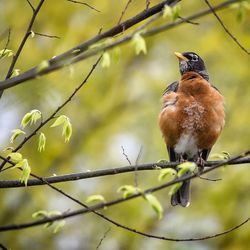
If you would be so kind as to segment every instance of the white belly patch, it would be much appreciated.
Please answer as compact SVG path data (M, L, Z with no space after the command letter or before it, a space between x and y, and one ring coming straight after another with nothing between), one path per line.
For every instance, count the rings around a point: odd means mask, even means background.
M176 153L179 154L186 154L190 157L192 157L198 154L198 150L197 146L196 139L192 133L184 133L186 134L182 134L179 140L175 146L174 148Z

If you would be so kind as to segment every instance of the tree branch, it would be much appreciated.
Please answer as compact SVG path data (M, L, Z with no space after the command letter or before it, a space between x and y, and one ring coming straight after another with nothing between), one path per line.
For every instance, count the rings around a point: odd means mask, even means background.
M234 227L221 233L216 234L202 237L198 238L187 238L183 239L177 238L170 238L163 236L154 235L146 233L127 227L116 222L100 213L96 212L96 210L100 209L124 202L138 197L143 196L148 193L151 193L165 188L182 181L197 178L198 176L194 174L188 176L184 176L168 182L162 185L152 188L148 189L141 193L134 194L126 198L122 198L114 200L109 202L103 203L98 204L94 206L88 207L84 204L68 195L62 191L48 183L49 186L71 199L85 207L84 209L80 209L72 212L65 213L61 215L46 218L42 219L32 222L21 224L1 226L0 231L6 231L27 228L63 219L86 213L92 212L96 214L115 225L122 228L137 234L152 238L171 241L197 241L209 239L217 237L226 234L235 230L239 228L245 224L250 220L250 217ZM235 161L245 157L250 154L250 150L249 150L237 156L230 159L223 163L216 164L207 170L203 171L203 173L206 173L225 165L225 164L229 164ZM40 177L35 176L39 179Z
M243 51L249 55L250 55L250 53L237 39L228 29L225 25L221 19L217 14L215 11L214 7L212 7L212 6L208 0L204 0L205 2L208 6L209 7L213 14L216 18L225 31L232 39Z
M88 50L89 47L105 38L111 37L116 35L126 30L136 24L155 14L160 12L167 3L171 4L175 4L176 2L172 0L165 0L159 4L147 10L145 10L139 14L116 26L105 32L101 33L87 41L79 45L52 59L48 60L49 66L41 72L35 67L17 76L10 79L6 79L5 81L0 81L0 90L6 89L35 78L39 75L40 76L51 72L59 69L67 65L75 63L83 60L89 57L96 55L102 51L110 49L114 47L125 43L131 40L133 36L128 36L113 43L105 46L101 46L95 49ZM212 12L210 9L206 9L190 16L174 22L169 24L163 25L143 33L140 35L147 36L151 36L164 31L175 27L179 25L200 17L204 16ZM231 4L240 1L238 0L229 0L214 7L215 10L223 9Z
M58 183L71 181L75 181L84 179L101 177L137 171L145 171L162 169L169 168L174 168L180 163L170 162L164 163L152 163L136 165L114 168L100 170L96 170L88 172L83 172L63 175L59 176L43 177L42 180L34 179L29 179L26 186L31 186L46 185L48 181L50 184L54 183ZM18 180L0 180L0 188L10 188L25 187L25 185ZM250 163L250 157L246 158L243 158L235 160L226 164L231 165L245 164ZM205 167L211 167L216 164L220 164L228 162L226 161L209 161L205 163ZM3 160L7 160L4 157L0 156Z

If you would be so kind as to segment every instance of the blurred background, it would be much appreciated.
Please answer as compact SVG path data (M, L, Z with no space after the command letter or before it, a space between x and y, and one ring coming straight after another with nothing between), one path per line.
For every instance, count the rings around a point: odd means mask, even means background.
M45 127L41 130L47 135L46 152L38 153L36 136L20 151L29 161L34 173L41 176L59 175L108 168L127 166L128 162L123 154L122 146L130 161L134 164L142 147L139 163L155 162L161 159L169 159L158 126L158 116L161 106L160 99L163 91L168 84L180 78L178 64L173 52L194 51L204 59L213 84L221 91L225 98L226 110L226 125L212 153L228 152L233 156L250 148L249 110L250 106L250 57L240 49L224 31L212 14L196 20L200 25L194 25L186 23L165 32L146 38L148 54L136 56L131 42L120 47L120 57L117 61L112 53L111 64L109 68L98 67L88 82L71 102L60 112L70 117L73 127L73 134L69 143L64 143L60 129ZM238 165L217 170L206 177L223 179L214 183L197 178L192 183L192 202L188 208L170 207L168 189L155 193L164 208L164 217L160 222L151 207L141 198L108 208L104 213L122 224L148 233L177 238L201 237L223 231L232 227L249 217L250 205L250 174L249 165ZM172 249L176 250L189 249L209 250L213 249L249 249L250 237L250 228L249 224L227 235L206 241L177 243L146 238L123 230L114 226L92 214L66 219L66 224L58 234L52 234L53 228L36 227L28 229L1 233L0 242L12 249L96 249L105 232L110 229L99 249ZM100 28L106 30L116 25L127 1L105 1L99 0L85 1L101 11L95 11L86 6L60 0L45 2L34 24L33 31L61 37L58 39L51 39L36 35L28 40L15 68L25 71L41 62L65 51L97 34ZM8 147L12 129L19 128L23 115L33 109L39 109L45 117L49 116L73 91L84 78L97 58L95 57L42 77L27 82L5 91L0 103L0 148ZM0 225L32 221L32 213L40 210L58 210L62 212L79 209L79 206L46 186L32 187L0 190ZM134 185L134 173L128 173L59 184L55 185L83 202L91 194L102 194L108 201L122 196L116 190L123 185ZM0 33L11 27L11 36L8 49L16 51L27 27L32 13L27 1L0 1ZM218 12L229 29L247 49L250 49L250 11L246 9L240 12L238 8L230 7ZM162 183L157 180L159 171L138 172L138 185L142 190ZM184 17L207 8L203 1L182 1L180 14ZM129 6L123 20L133 16L145 8L145 1L133 0ZM0 61L0 77L4 79L12 58L5 58ZM1 173L1 180L20 178L20 172L15 169ZM172 20L160 18L152 27L170 22ZM3 49L7 39L0 41L0 48ZM150 0L152 6L161 1ZM211 1L212 5L223 1ZM40 2L33 0L34 7ZM27 133L36 127L26 129ZM19 138L14 145L21 143ZM240 13L244 15L239 20Z

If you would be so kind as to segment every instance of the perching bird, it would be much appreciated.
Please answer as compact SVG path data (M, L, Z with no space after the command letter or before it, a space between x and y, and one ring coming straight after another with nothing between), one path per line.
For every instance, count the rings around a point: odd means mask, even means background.
M181 80L173 83L168 86L164 92L162 100L163 102L162 110L159 117L159 123L168 151L170 161L178 162L182 162L186 160L196 162L198 166L203 167L214 144L219 136L224 125L224 118L225 118L223 97L217 89L209 83L209 77L203 61L196 53L191 52L179 53L174 53L179 60L179 65L181 76ZM190 204L190 179L183 182L181 187L171 198L171 202L172 206L179 205L186 207Z

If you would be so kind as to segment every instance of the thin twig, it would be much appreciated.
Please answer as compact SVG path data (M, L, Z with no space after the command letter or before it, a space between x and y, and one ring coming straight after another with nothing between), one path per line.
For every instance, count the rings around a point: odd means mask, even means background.
M189 19L179 16L178 15L179 20L180 18L181 20L186 22L187 23L195 25L199 25L199 23L197 22L190 21Z
M9 248L8 248L1 243L0 244L0 249L5 250L9 250Z
M39 36L46 37L50 38L61 39L59 36L51 35L44 34L42 33L35 32L33 33Z
M3 51L2 56L3 57L6 50L9 44L10 40L11 33L11 29L9 27L8 32L8 34L6 43ZM0 58L1 60L1 56Z
M139 161L142 154L142 151L143 147L141 146L135 162L135 166L134 177L134 181L135 187L138 187L138 171L137 173Z
M125 6L125 7L122 12L117 24L120 24L123 17L128 8L132 1L133 0L128 0Z
M67 0L67 1L78 4L84 5L88 7L93 10L98 11L96 12L101 12L101 11L92 6L87 3L78 1L71 0Z
M31 8L33 12L35 12L35 8L34 7L29 0L26 0Z
M101 239L100 240L96 248L96 249L100 249L99 248L101 245L103 241L106 237L107 235L111 230L110 226L105 232Z
M233 40L243 51L249 55L250 55L250 53L237 39L228 29L225 25L221 19L217 14L215 11L215 8L213 7L212 6L208 0L204 0L205 2L208 6L218 21L225 31Z
M25 143L29 140L45 125L54 118L59 111L72 100L72 99L82 87L87 81L92 74L96 67L100 61L102 57L102 54L97 60L83 81L63 103L49 116L46 120L42 121L40 125L28 136L23 139L23 141L11 152L16 152L21 148L22 148ZM2 169L7 162L5 159L0 166L0 170L2 170Z
M128 156L125 152L125 150L123 146L121 146L122 150L122 154L124 155L126 159L129 164L129 165L133 165L132 164Z

